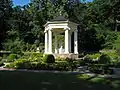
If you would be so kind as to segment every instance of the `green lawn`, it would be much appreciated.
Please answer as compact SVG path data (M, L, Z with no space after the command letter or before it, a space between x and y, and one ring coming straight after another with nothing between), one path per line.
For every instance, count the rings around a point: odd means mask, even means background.
M24 72L20 72L16 71L12 72L4 71L0 71L0 90L120 90L120 79L106 79L95 77L89 77L84 75L72 74L66 74L50 73L40 73Z

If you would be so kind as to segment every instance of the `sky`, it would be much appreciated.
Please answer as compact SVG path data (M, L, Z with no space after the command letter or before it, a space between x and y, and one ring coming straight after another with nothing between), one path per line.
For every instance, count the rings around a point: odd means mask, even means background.
M27 4L31 1L29 0L13 0L13 4L16 6L17 5L21 5L22 6ZM90 2L91 1L93 0L86 0Z
M16 6L17 5L21 5L22 6L27 4L31 1L29 0L13 0L13 4Z

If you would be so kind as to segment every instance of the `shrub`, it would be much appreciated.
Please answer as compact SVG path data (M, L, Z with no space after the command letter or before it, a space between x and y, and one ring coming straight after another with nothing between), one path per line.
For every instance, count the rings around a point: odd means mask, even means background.
M4 64L3 62L0 62L0 67L5 65Z
M79 65L81 66L85 66L86 64L86 62L82 59L83 60L79 60Z
M112 50L114 51L109 51L101 52L102 54L106 54L110 56L110 57L114 59L115 58L119 57L119 55L116 51Z
M101 55L98 62L101 64L105 64L110 63L111 58L108 56L110 55L104 54L102 55Z
M113 74L113 70L111 69L109 69L109 64L104 65L106 64L92 64L88 66L88 70L93 73L100 74Z
M19 69L26 69L35 70L39 70L43 68L44 67L40 67L42 66L41 62L31 62L27 60L21 59L22 60L18 60L14 62L7 65L6 64L6 68L10 68Z
M0 57L0 61L2 61L2 57Z
M76 61L71 62L73 63L69 63L66 61L62 61L61 63L61 61L53 63L49 63L37 62L32 62L28 60L22 59L18 59L20 60L17 60L10 64L6 66L7 68L22 69L38 70L53 70L64 71L68 71L69 70L70 71L76 69L78 65L78 62Z
M71 63L69 63L70 68L72 71L77 69L78 66L79 68L79 62L78 61L74 61Z
M119 68L120 68L120 62L116 62L115 64L114 62L114 67Z
M73 59L68 57L64 60L67 61L69 63L71 63L75 60Z
M54 60L56 61L65 61L65 58L61 58L59 57Z
M43 54L42 53L30 52L25 52L22 58L22 59L26 58L24 59L29 59L31 61L36 61L34 62L38 61L38 62L43 60Z
M119 47L116 51L117 54L120 55L120 49Z
M66 62L56 62L58 63L54 63L54 70L63 71L68 71L69 69L69 64Z
M77 61L70 62L64 61L60 61L53 64L54 66L55 71L56 70L63 71L72 71L76 69L77 69L78 65L79 67L79 62Z
M54 63L55 61L55 57L51 54L47 54L49 55L45 55L43 58L44 62L47 63Z
M29 69L31 64L31 62L27 60L23 59L18 60L14 61L14 67L17 69Z
M95 53L97 54L89 54L88 57L90 57L92 59L96 59L100 57L102 55L99 53Z
M91 57L87 56L84 58L82 59L84 60L80 60L80 63L82 66L90 64L97 64L98 62L98 60L93 60Z
M88 56L85 56L87 57L83 57L85 58L83 59L86 64L92 63L91 62L92 60L93 59Z
M11 54L7 57L7 61L10 62L15 60L16 58L17 60L17 55L15 54Z
M43 55L39 53L35 53L31 55L29 59L29 60L34 61L35 61L39 62L43 60Z
M6 68L10 68L15 69L15 67L14 63L9 63L11 64L8 64L4 67Z

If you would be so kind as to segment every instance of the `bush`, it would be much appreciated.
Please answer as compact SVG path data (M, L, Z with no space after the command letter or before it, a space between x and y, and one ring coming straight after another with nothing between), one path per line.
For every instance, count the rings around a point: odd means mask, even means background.
M120 68L120 62L116 62L115 64L114 62L114 67L119 68Z
M6 64L6 68L10 68L19 69L24 69L35 70L39 70L43 68L40 66L42 66L41 62L31 62L27 60L22 59L24 60L20 59L22 60L18 60L14 62L7 65Z
M69 64L66 62L56 62L58 63L54 63L54 70L63 71L68 71L69 69Z
M2 57L0 57L0 61L2 61Z
M101 55L98 62L101 64L106 64L110 63L111 58L108 56L110 55L104 54L102 55Z
M46 63L54 63L55 61L55 57L51 54L47 54L49 55L45 55L43 58L43 61Z
M65 58L59 58L61 57L57 58L56 57L55 61L65 61Z
M22 59L26 58L24 59L30 59L28 60L33 61L38 62L43 60L43 54L42 53L30 52L25 52L23 56L22 55Z
M84 59L83 59L86 64L92 63L91 62L92 60L93 59L88 56L85 56Z
M27 60L23 59L19 60L14 61L14 67L17 69L29 69L31 65L31 62Z
M91 57L87 56L82 60L79 62L84 65L81 66L85 65L92 64L98 64L98 60L93 60Z
M36 70L51 70L66 71L71 71L77 68L77 64L79 63L75 62L71 63L73 64L69 64L69 63L65 61L63 62L49 63L36 62L32 62L25 60L18 60L8 65L6 65L6 68L23 69Z
M117 50L116 48L116 52L119 56L120 54L120 48L118 48Z
M92 59L96 59L100 57L102 55L99 53L95 53L97 54L89 54L88 57L90 57Z
M9 63L11 64L8 64L4 67L6 68L10 68L15 69L15 67L14 63Z
M86 62L82 59L83 60L79 60L79 65L81 66L85 66L86 64Z
M3 62L0 62L0 67L5 65L4 64Z
M15 54L11 54L7 57L7 61L10 62L15 60L16 58L17 60L17 55Z
M109 64L105 65L106 64L92 64L88 66L88 70L93 73L100 74L113 74L113 70L111 69L109 69Z
M68 57L64 60L66 61L70 64L72 64L74 60L74 59Z
M70 72L71 71L78 69L76 68L79 67L79 62L78 61L74 61L71 63L69 63L70 68Z

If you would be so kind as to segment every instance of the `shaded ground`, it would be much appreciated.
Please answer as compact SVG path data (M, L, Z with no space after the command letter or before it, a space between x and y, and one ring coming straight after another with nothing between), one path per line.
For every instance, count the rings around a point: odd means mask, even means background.
M88 76L79 74L71 74L63 73L65 74L59 73L38 73L28 72L12 71L0 71L0 90L120 90L120 79L114 79L110 78L108 79L100 78L96 76L97 77L92 77L92 78Z

